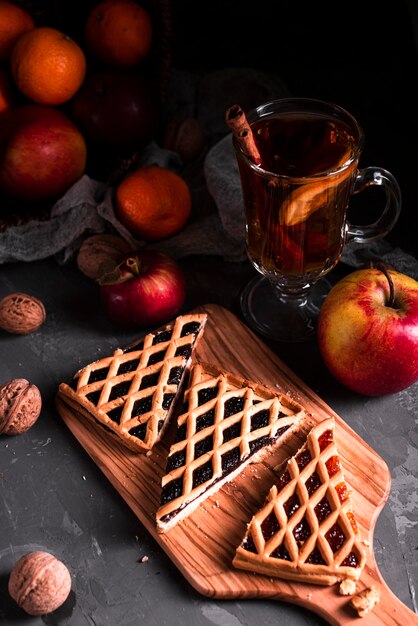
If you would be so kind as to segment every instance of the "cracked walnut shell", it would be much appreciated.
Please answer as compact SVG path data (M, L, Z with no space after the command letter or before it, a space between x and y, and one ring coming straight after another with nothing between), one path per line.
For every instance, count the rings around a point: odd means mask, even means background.
M15 435L25 432L34 424L40 415L42 404L42 400L40 392L36 385L32 384L27 380L23 379L13 379L0 386L0 434Z
M43 303L36 297L23 293L12 293L4 297L0 302L0 328L10 333L23 335L31 333L37 330L44 322L46 318L46 312Z

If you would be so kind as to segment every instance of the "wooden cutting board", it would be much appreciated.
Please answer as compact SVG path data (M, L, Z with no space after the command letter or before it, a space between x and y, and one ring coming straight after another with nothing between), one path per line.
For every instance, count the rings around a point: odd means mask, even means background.
M247 522L262 503L274 479L273 468L297 450L302 442L301 436L293 435L281 449L271 454L261 463L248 466L241 475L210 498L187 519L182 521L165 535L158 534L154 521L159 499L161 477L164 472L168 449L160 443L149 456L132 453L118 442L108 439L103 428L93 430L57 397L57 410L73 434L191 585L203 595L223 599L248 598L273 598L301 605L316 612L331 624L339 625L356 624L391 625L418 624L418 617L391 592L379 572L373 553L373 533L376 520L386 501L390 490L390 474L385 461L341 419L337 414L308 387L251 331L230 312L217 305L205 305L195 310L209 315L203 336L197 348L197 358L216 364L232 372L293 396L304 405L310 415L304 430L328 416L334 416L336 423L335 435L347 482L352 492L353 504L367 551L367 563L357 586L358 590L375 585L380 592L381 601L369 615L361 620L349 605L349 598L339 595L338 586L326 587L280 580L235 569L231 565L235 549L242 539Z

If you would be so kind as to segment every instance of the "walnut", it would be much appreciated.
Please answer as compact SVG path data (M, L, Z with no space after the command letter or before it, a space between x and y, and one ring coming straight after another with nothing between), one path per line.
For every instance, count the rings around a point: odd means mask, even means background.
M356 610L359 617L363 617L372 611L374 607L380 600L380 595L378 589L373 586L365 589L357 594L351 599L350 603L352 607Z
M11 572L8 583L8 590L10 595L20 607L30 615L36 616L50 613L62 605L70 594L72 582L70 572L64 563L48 552L42 551L35 551L23 555L15 564Z
M131 246L120 236L109 234L92 235L83 241L77 256L77 265L81 272L89 278L96 280L100 278L103 274L110 272L116 267L131 250Z
M45 308L42 302L36 297L23 293L11 293L3 298L0 302L0 328L10 333L19 334L28 334L35 331L45 322L46 316Z
M192 117L176 115L168 123L165 129L162 142L162 147L178 153L181 159L185 162L191 161L199 155L203 149L204 145L204 135L202 127L198 120Z
M42 404L42 399L41 394L37 386L22 378L23 379L13 379L0 386L0 434L15 435L25 432L34 424L40 415Z

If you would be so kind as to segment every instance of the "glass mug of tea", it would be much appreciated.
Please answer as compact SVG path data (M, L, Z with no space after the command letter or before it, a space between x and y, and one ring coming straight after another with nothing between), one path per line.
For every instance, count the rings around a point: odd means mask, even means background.
M238 165L244 205L246 249L249 259L260 274L250 281L241 294L241 306L246 321L262 335L280 341L304 341L314 335L320 306L329 288L328 281L320 280L333 269L340 259L346 242L366 243L385 236L395 225L401 209L401 191L392 173L380 167L357 168L364 143L363 129L351 114L336 104L319 100L297 97L270 101L252 110L246 115L237 104L226 111L226 121L232 131L232 141ZM382 187L385 199L380 216L373 224L355 225L348 222L347 212L351 196L373 185Z

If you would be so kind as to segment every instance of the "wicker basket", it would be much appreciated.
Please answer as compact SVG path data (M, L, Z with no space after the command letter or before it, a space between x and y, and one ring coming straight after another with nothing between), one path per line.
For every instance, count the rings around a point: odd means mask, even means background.
M138 0L138 2L148 10L153 20L154 32L153 46L147 59L142 62L150 72L158 89L162 107L166 98L171 69L172 33L171 5L170 0ZM52 26L61 30L72 37L77 42L82 43L83 35L83 27L88 14L93 7L98 4L99 0L86 0L82 3L74 4L65 0L12 0L17 4L29 11L34 18L37 25L45 25ZM99 150L98 154L99 164L97 169L94 173L95 178L100 173L100 179L110 184L115 184L123 177L129 167L133 166L140 156L140 152L132 150L122 152ZM40 220L45 220L49 218L51 208L53 203L43 203L39 206L22 207L19 203L3 198L0 194L0 233L4 231L11 226L21 225L33 219Z

